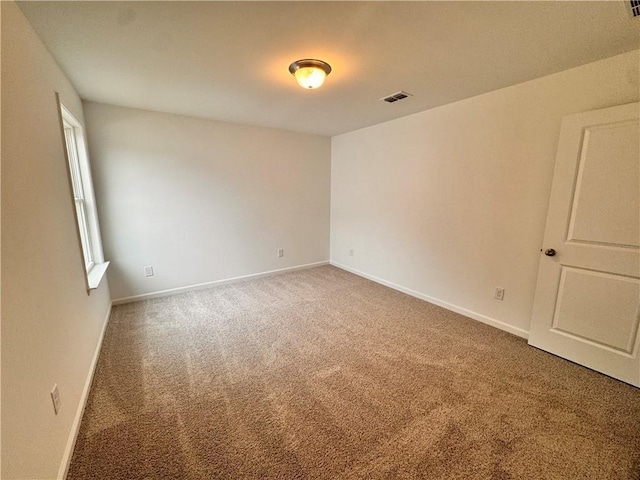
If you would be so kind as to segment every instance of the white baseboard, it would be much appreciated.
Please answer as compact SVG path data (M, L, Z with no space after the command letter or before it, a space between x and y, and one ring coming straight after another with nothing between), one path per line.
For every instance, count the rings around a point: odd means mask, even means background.
M447 302L434 298L422 293L394 283L341 264L337 262L331 261L330 264L347 271L407 294L465 316L528 340L529 332L525 330L500 321L487 316Z
M113 305L118 305L157 298L175 295L186 292L204 289L214 286L233 283L244 280L251 279L255 279L294 271L306 269L329 264L327 261L313 263L269 271L213 281L192 285L132 296L115 299L112 301Z
M72 427L63 455L57 476L58 480L65 480L68 472L80 427L82 418L84 413L93 379L100 353L104 337L111 313L112 303L110 303L96 347L91 363L90 367L80 399Z

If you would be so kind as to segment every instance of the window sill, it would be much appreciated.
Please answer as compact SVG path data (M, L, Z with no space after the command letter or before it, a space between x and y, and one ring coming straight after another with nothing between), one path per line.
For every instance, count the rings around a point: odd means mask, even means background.
M89 290L97 289L101 281L105 274L110 262L106 261L106 262L95 264L87 274Z

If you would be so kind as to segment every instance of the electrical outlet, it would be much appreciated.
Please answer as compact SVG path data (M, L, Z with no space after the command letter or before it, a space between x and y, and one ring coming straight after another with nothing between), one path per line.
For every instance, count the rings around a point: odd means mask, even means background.
M354 249L350 249L349 251L349 255L353 257L354 255Z
M151 266L145 266L144 269L144 273L145 277L150 277L154 276L153 267Z
M284 257L284 249L278 249L277 252L277 256L280 257Z
M60 396L57 384L58 383L54 384L53 388L50 394L51 394L52 404L53 402L54 413L57 415L60 409Z
M496 299L502 301L504 298L505 289L500 287L496 287L494 297Z

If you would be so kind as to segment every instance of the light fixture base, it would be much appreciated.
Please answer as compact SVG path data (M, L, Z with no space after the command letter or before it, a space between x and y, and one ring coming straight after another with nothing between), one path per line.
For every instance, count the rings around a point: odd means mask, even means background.
M291 63L289 67L289 72L295 76L295 72L301 68L313 67L318 68L324 71L327 76L332 70L331 66L327 63L323 61L315 59L302 59Z

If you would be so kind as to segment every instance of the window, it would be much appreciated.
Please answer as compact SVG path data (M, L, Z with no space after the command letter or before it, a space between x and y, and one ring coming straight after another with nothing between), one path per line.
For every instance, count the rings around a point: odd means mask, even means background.
M88 290L97 288L106 271L109 262L104 261L98 223L97 214L89 163L82 125L64 105L60 104L66 150L78 231L84 263Z

